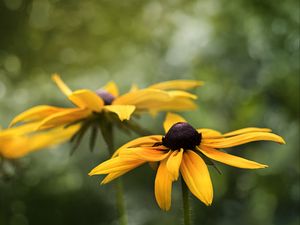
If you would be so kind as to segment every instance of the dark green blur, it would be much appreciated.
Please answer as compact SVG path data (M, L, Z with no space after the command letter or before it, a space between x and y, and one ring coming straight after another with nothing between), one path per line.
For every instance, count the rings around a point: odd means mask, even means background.
M231 149L231 153L269 165L265 170L243 170L219 164L222 175L210 168L214 189L214 199L212 207L207 207L195 198L191 197L193 208L192 216L196 225L283 225L299 225L300 175L299 157L299 1L293 0L279 1L237 0L229 1L205 0L201 1L191 0L144 1L136 0L119 1L99 0L81 1L65 0L0 0L0 125L5 128L14 116L28 108L40 104L47 104L59 106L71 106L51 81L50 74L58 72L72 89L87 88L95 90L113 79L124 93L133 82L144 88L152 83L174 79L196 79L205 81L205 85L194 92L198 95L199 110L183 114L194 127L210 127L224 132L249 126L268 127L285 138L287 145L282 145L268 142L251 144ZM94 153L89 152L87 135L74 155L69 157L70 145L66 144L53 149L38 152L13 162L1 161L0 182L0 225L116 225L117 221L112 184L100 186L101 177L88 177L87 173L96 165L109 157L103 140L99 138ZM128 216L130 225L173 225L182 224L180 182L173 183L172 208L168 213L159 210L154 197L154 172L146 164L123 177ZM140 121L143 126L157 134L162 133L163 113L156 118L144 115ZM136 136L127 136L116 131L116 146L120 146Z

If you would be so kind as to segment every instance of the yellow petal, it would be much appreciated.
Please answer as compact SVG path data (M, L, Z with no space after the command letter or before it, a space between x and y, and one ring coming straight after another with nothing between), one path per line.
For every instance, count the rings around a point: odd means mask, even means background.
M211 205L213 197L213 189L208 169L204 161L194 152L189 150L184 152L180 170L184 180L191 192L200 200L207 205Z
M87 108L91 110L96 112L100 112L102 109L104 105L104 102L96 93L86 89L82 89L80 90L74 91L73 93L68 96L70 100L71 101L77 106L81 108Z
M131 169L130 167L130 169L121 171L120 172L116 172L110 173L106 176L105 177L102 181L101 184L106 184L119 177L123 175L133 169ZM138 164L137 166L139 166Z
M28 134L32 132L36 131L36 127L38 126L39 122L32 122L34 123L23 124L19 126L6 129L0 131L0 138L2 137L6 137L19 135Z
M52 77L52 79L63 93L67 96L70 96L68 95L72 94L72 90L64 83L58 74L53 74Z
M129 120L136 107L132 105L105 105L104 108L105 109L111 112L116 113L121 121L125 120Z
M202 144L203 144L208 147L215 148L227 148L240 145L251 142L258 141L273 141L278 143L283 144L285 143L283 139L279 136L275 134L271 133L261 132L253 132L249 133L241 134L239 135L226 138L214 139L202 139Z
M163 141L162 140L162 136L160 135L150 135L152 136L147 136L135 139L129 142L122 146L118 149L115 152L112 157L116 157L119 153L122 150L131 147L131 148L136 147L146 147L144 146L150 147L154 145L155 143Z
M54 113L56 113L64 110L64 108L60 108L46 105L39 105L41 106L37 106L25 111L14 118L10 124L10 126L12 126L17 123L20 122L30 122L43 119L48 116Z
M137 159L125 158L115 157L117 158L112 158L102 163L94 168L89 174L90 176L100 174L106 174L118 172L127 171L131 170L139 166L146 162L145 161Z
M171 176L173 181L178 179L179 173L179 169L181 164L183 152L183 149L178 150L180 151L173 151L168 158L167 163L166 165L169 172Z
M134 105L139 109L143 110L155 108L160 107L162 103L163 104L171 100L172 99L168 93L163 91L152 89L142 89L144 90L140 90L128 93L120 96L114 100L113 104L116 105Z
M197 129L198 133L201 133L202 134L202 138L204 139L217 138L221 138L223 137L221 133L217 131L212 129L202 128L201 129Z
M39 124L36 129L38 130L50 128L60 126L64 126L70 124L85 118L91 115L91 111L87 109L73 108L75 109L71 108L69 109L65 109L64 111L56 113L48 117L41 122Z
M173 113L167 113L165 120L163 124L165 132L167 133L170 128L176 123L181 122L186 122L186 120L182 117L177 114Z
M224 137L234 136L246 133L257 132L271 132L272 130L268 128L264 128L248 127L250 128L245 128L230 132L223 134Z
M178 98L182 97L185 98L189 98L194 100L197 99L197 96L188 92L183 91L179 91L178 90L174 91L168 91L168 94L173 97Z
M109 82L102 88L111 94L115 97L119 96L119 91L117 86L115 82L111 81Z
M201 145L200 148L198 148L203 154L212 159L216 161L218 161L228 165L240 168L249 169L254 169L265 168L269 166L265 165L252 161L239 157L232 155L216 150L212 148L206 147L203 145Z
M188 98L180 97L170 97L172 98L168 101L163 103L160 103L156 105L151 107L152 112L167 111L182 111L193 110L197 109L197 106L194 101Z
M139 89L138 85L134 84L132 84L130 89L129 92L133 92L139 90Z
M190 80L174 80L170 81L162 82L149 86L149 88L151 88L165 90L175 89L184 90L185 90L201 86L203 85L203 83L202 81Z
M158 204L161 209L167 211L170 209L171 203L172 182L172 179L167 169L166 164L166 160L163 160L160 164L158 169L157 172L155 180L155 194L156 200Z
M141 147L137 147L135 148L130 148L123 150L119 152L119 157L123 158L127 158L143 160L145 161L152 162L160 161L164 159L169 156L170 151L157 150L152 148Z
M80 126L79 125L75 125L67 128L61 127L48 131L44 132L40 132L28 135L12 135L8 138L7 136L3 141L0 136L0 155L1 155L7 158L19 158L24 156L34 151L40 150L47 147L59 144L68 140L79 130Z

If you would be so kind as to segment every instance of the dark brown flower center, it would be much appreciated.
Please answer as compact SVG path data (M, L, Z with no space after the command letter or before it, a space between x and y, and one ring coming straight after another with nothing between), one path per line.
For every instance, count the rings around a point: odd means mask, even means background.
M200 144L202 136L201 133L199 133L189 124L185 122L178 122L171 127L167 133L162 139L162 144L172 150L177 150L181 148L186 149L193 149L198 145Z
M106 91L102 89L98 89L100 90L96 90L96 94L103 100L105 105L111 105L115 98L113 95Z

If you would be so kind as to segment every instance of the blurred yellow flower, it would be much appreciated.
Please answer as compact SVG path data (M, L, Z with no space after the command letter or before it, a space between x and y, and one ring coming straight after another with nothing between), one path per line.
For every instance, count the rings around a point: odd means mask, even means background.
M49 132L41 132L31 133L32 129L37 125L33 123L19 126L15 128L11 128L4 130L0 130L0 156L6 158L10 159L22 157L28 154L28 153L52 146L67 141L71 137L81 128L77 125L70 127L66 128L60 127L53 129Z
M240 145L251 142L264 140L267 141L273 141L282 144L286 143L281 137L272 133L270 129L266 128L246 128L223 134L217 131L210 129L195 129L177 114L168 113L163 125L166 133L166 136L159 135L155 135L143 137L133 140L119 148L115 153L112 158L95 167L88 175L108 174L101 183L103 184L107 183L137 167L147 162L159 162L155 182L155 194L156 200L160 208L164 210L169 210L171 205L171 198L172 182L178 179L180 173L190 191L201 201L207 205L211 205L213 197L213 189L208 169L206 164L213 164L213 161L218 161L231 166L247 169L255 169L264 168L268 166L217 150L221 148L227 148Z
M92 116L96 116L103 112L110 112L116 114L121 121L125 120L129 120L133 112L138 112L147 111L153 113L160 111L173 110L189 110L197 108L194 101L197 97L194 95L184 91L183 90L197 87L202 85L202 82L190 80L178 80L159 83L151 86L145 89L139 89L133 90L123 95L119 95L119 91L118 88L114 82L110 82L100 89L94 92L90 90L84 89L73 91L65 84L56 73L52 77L55 82L61 90L76 107L74 108L63 108L45 105L36 106L20 114L13 119L10 126L20 122L26 123L29 122L35 122L39 121L38 125L35 129L44 129L71 124L75 122L84 120Z

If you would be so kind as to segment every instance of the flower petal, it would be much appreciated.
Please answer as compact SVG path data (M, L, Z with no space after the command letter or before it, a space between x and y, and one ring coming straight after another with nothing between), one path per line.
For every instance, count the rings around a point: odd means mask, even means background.
M75 91L67 97L77 106L81 108L87 108L91 110L96 112L100 112L102 109L104 105L104 101L95 93L89 90L85 89L83 89Z
M168 158L167 163L166 165L169 172L172 177L172 179L173 181L178 179L180 166L181 164L183 152L183 149L178 150L180 151L173 151Z
M201 133L202 134L202 138L204 139L215 138L221 138L223 137L221 133L217 131L212 129L202 128L201 129L197 129L198 133Z
M50 128L60 126L65 126L69 124L80 120L87 117L91 114L91 111L87 109L73 108L75 109L71 108L69 109L65 109L64 111L56 113L46 118L41 122L39 124L36 129L38 130Z
M186 122L186 120L184 118L177 114L173 113L167 113L166 117L163 124L165 132L166 134L170 128L176 123L181 122Z
M159 106L152 107L150 110L152 111L152 114L156 113L160 111L180 111L193 110L197 109L197 106L194 101L185 97L172 97L168 102L162 103L161 102Z
M49 131L44 132L40 132L29 135L11 135L9 139L6 137L3 141L0 137L0 154L1 155L7 158L19 158L24 156L31 152L35 151L51 146L59 144L68 140L79 130L80 126L79 125L75 125L67 128L60 127Z
M131 148L136 147L150 147L154 145L155 143L163 141L162 140L162 136L160 135L150 135L152 136L147 136L135 139L125 144L115 151L115 152L112 157L116 157L119 153L122 150L131 147Z
M172 99L168 93L163 91L152 89L142 89L144 90L139 90L132 92L130 92L120 96L113 101L113 105L134 105L138 108L136 109L145 110L154 108L158 108L163 104L171 100Z
M20 135L29 134L35 131L36 131L36 127L38 126L39 122L33 122L35 123L31 123L23 124L19 126L8 128L9 129L0 130L0 138L15 136Z
M187 185L192 193L200 200L207 205L211 205L213 197L213 189L208 169L204 161L195 152L188 150L184 152L180 170L184 180Z
M153 162L160 161L164 159L169 156L170 151L158 150L151 148L150 149L145 147L138 147L134 148L131 148L125 149L119 152L119 157L123 158L127 158L144 160L148 162Z
M202 81L190 80L171 80L173 81L169 81L157 83L148 87L149 88L151 88L163 90L177 89L181 90L185 90L201 86L203 85L203 83Z
M110 173L106 176L105 177L101 182L101 184L106 184L119 177L125 174L131 170L133 169L131 167L130 169L117 172ZM141 164L137 163L138 164L137 167Z
M172 182L172 179L170 175L166 166L166 161L168 160L163 160L160 164L158 169L157 172L155 180L155 194L156 200L158 204L161 209L167 211L170 209L171 203Z
M194 100L197 99L197 96L188 92L183 91L179 91L178 90L174 91L168 91L168 94L173 97L178 98L182 97L185 98L189 98Z
M72 90L64 83L58 74L53 74L52 77L52 79L63 93L67 96L70 96L68 95L72 94Z
M19 122L30 122L43 119L48 116L54 113L56 113L64 110L64 108L60 108L46 105L39 105L41 106L37 106L23 112L14 118L10 124L10 126L12 126Z
M282 144L286 143L285 142L282 137L272 133L260 132L252 132L250 133L246 133L226 138L214 139L202 139L202 144L208 147L215 148L227 148L240 145L251 142L258 141L273 141Z
M216 161L218 161L228 165L240 168L249 169L254 169L265 168L269 166L265 165L252 161L239 157L211 148L202 145L197 149L199 150L205 155L210 158Z
M264 128L248 127L250 128L245 128L230 132L223 134L224 137L234 136L246 133L257 132L272 132L272 130L268 128Z
M97 166L93 169L91 171L89 174L90 176L95 175L102 174L106 174L118 172L127 171L131 170L145 163L145 161L137 159L125 158L115 157L117 158L112 158L104 162Z
M115 97L119 96L119 91L117 86L115 82L111 81L109 82L102 88L111 94Z
M105 109L111 112L116 113L121 121L125 120L129 120L136 107L132 105L105 105L104 108Z

